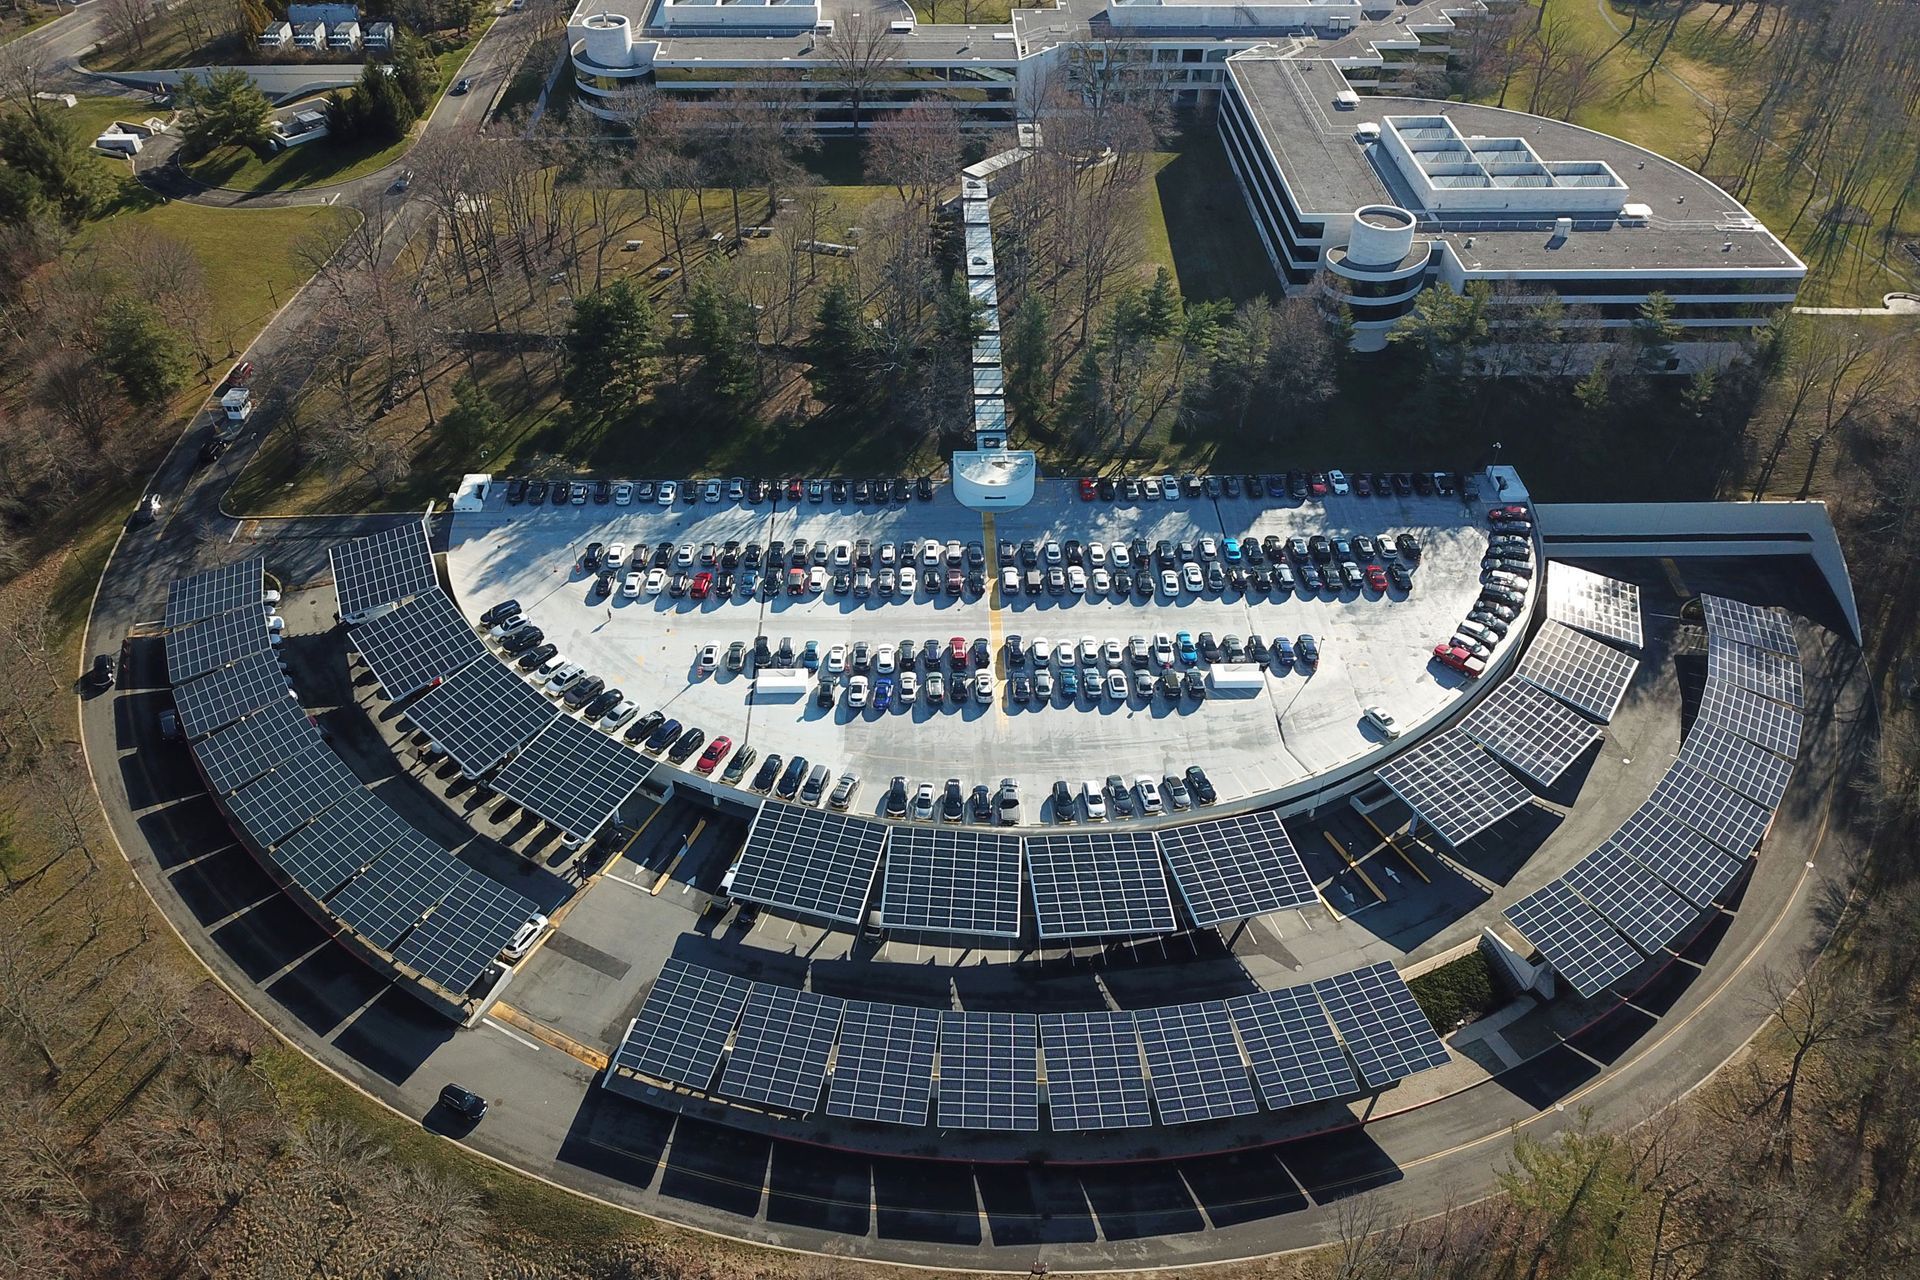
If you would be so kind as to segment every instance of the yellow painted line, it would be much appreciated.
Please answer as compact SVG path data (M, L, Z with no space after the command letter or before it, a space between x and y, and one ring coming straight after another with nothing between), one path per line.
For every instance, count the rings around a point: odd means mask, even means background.
M997 716L1004 721L1009 718L1005 693L1007 674L1003 649L1003 626L1001 612L1004 603L1000 594L995 518L992 512L981 512L988 585L987 598L989 609L988 622L990 659L996 680L996 695L993 706Z
M538 1022L503 1002L497 1002L488 1009L488 1016L513 1027L549 1046L564 1052L598 1071L606 1068L608 1060L605 1055L555 1029Z
M1374 822L1369 814L1359 814L1370 828L1398 855L1408 868L1424 882L1431 884L1431 879L1411 858L1400 846L1395 838Z
M1686 599L1692 594L1685 584L1680 573L1677 563L1671 558L1661 558L1659 562L1670 586L1676 595L1682 599Z
M686 855L691 846L701 835L706 825L706 819L702 818L687 836L680 849L656 880L650 891L653 896L658 896Z
M1387 902L1386 896L1331 832L1323 831L1323 835L1380 902Z

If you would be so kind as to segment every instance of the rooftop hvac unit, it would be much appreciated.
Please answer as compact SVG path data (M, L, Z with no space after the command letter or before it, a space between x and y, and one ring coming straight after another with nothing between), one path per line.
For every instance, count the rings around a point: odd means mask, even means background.
M1373 143L1379 140L1382 132L1379 123L1366 122L1358 125L1355 132L1357 140L1363 144Z
M1618 218L1620 224L1630 226L1644 226L1650 224L1652 213L1651 207L1643 203L1627 203L1622 206Z

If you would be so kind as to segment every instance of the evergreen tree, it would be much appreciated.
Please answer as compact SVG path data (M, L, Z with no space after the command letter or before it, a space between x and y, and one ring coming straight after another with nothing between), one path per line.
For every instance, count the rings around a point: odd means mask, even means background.
M1470 283L1466 294L1457 294L1443 285L1428 286L1417 297L1412 311L1389 332L1388 342L1417 350L1424 360L1430 377L1456 380L1463 372L1468 351L1486 339L1489 331L1486 312L1488 290L1483 282Z
M1669 295L1655 290L1640 305L1631 330L1634 352L1633 369L1642 373L1667 372L1675 357L1674 345L1682 335L1681 326L1673 319L1673 305Z
M1148 337L1158 340L1172 337L1181 314L1181 304L1179 296L1173 287L1170 274L1163 266L1157 270L1153 283L1140 299L1142 332Z
M425 41L401 25L396 31L390 65L397 85L412 108L416 119L430 109L439 84L439 74L430 48Z
M89 142L71 122L49 110L26 107L0 113L0 218L9 223L26 222L54 211L71 224L95 215L110 197L109 173L92 157Z
M120 297L108 307L101 329L104 346L103 365L119 379L127 396L136 405L149 406L164 400L187 383L189 353L185 340L154 305L138 298Z
M1573 391L1574 398L1587 413L1597 415L1605 411L1611 401L1612 387L1612 364L1610 356L1601 355L1588 373L1579 380Z
M1060 420L1071 429L1083 443L1090 444L1098 438L1104 415L1106 392L1104 375L1095 347L1088 346L1070 378L1060 406Z
M450 444L462 455L471 455L498 431L504 421L501 412L486 391L470 378L462 377L454 385L455 407L442 418L441 428Z
M717 399L737 410L753 392L757 383L750 349L751 331L746 304L718 288L709 277L697 283L688 301L690 345L704 357L703 375L708 391Z
M243 69L231 68L213 71L204 82L190 74L183 79L177 95L184 108L182 132L184 148L189 156L200 156L222 145L263 146L270 133L272 106Z
M1003 334L1003 353L1008 407L1014 428L1031 432L1046 429L1050 414L1051 387L1048 372L1052 356L1048 315L1044 303L1036 292L1030 292L1015 311L1011 325Z
M876 391L869 376L870 333L848 289L835 282L823 292L810 339L808 377L816 397L832 409L851 410L871 402Z
M616 415L630 408L648 389L658 348L654 313L645 295L629 280L623 279L576 300L566 339L567 363L563 389L576 409L595 416Z

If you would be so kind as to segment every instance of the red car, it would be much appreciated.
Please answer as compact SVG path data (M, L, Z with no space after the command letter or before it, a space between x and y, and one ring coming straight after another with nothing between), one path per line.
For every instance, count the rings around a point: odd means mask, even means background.
M1079 481L1079 496L1084 501L1092 501L1096 495L1096 479L1089 477L1082 477Z
M1513 504L1488 508L1488 520L1515 519L1530 519L1530 509L1524 505Z
M957 671L963 671L967 669L968 661L968 648L966 640L962 637L955 636L950 639L949 646L949 661L953 669Z
M788 479L786 487L786 494L789 502L798 502L804 497L804 488L803 483L799 478Z
M254 367L251 361L242 360L233 366L221 387L222 391L249 385L253 373Z
M1379 564L1369 564L1365 570L1366 580L1369 587L1374 591L1383 593L1387 590L1388 584L1386 572ZM696 580L696 591L699 586Z
M1486 670L1484 661L1466 650L1443 642L1434 646L1433 657L1443 665L1476 679Z
M1323 498L1329 495L1331 491L1331 485L1329 479L1325 473L1312 473L1309 478L1309 492L1312 497Z
M719 736L709 744L696 763L695 770L701 774L710 774L731 749L732 745L731 739L726 736Z
M705 600L711 592L714 576L712 572L703 570L695 575L691 584L690 595L697 600Z
M807 574L805 570L800 568L791 568L788 573L788 592L790 596L805 596L807 589Z

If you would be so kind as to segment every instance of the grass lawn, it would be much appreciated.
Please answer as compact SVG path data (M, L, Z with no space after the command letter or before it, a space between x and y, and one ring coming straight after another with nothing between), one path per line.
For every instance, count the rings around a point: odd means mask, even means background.
M399 159L413 143L412 135L397 142L387 143L365 141L347 142L327 138L262 157L250 148L231 146L219 148L186 167L191 176L207 185L254 192L284 191L345 182L375 171Z
M1180 151L1159 153L1153 158L1151 176L1142 193L1140 209L1142 253L1149 268L1168 267L1183 296L1190 300L1227 299L1237 304L1263 293L1279 294L1278 284L1216 134L1207 129L1190 130Z
M14 10L0 17L0 44L4 44L54 20L60 13L51 8L35 4L23 10Z
M916 18L922 22L949 24L990 24L1003 25L1010 22L1010 13L1014 5L1010 0L961 0L910 0ZM1020 7L1034 7L1023 0Z

